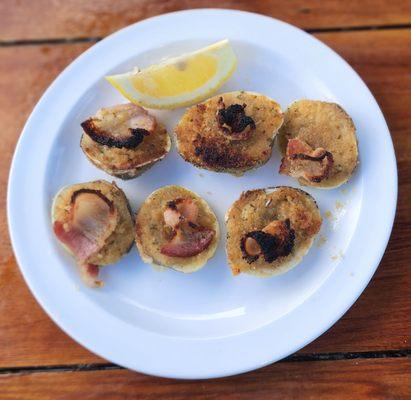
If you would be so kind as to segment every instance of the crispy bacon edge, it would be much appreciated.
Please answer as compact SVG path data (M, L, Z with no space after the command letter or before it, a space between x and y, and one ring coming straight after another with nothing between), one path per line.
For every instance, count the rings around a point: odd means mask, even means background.
M316 176L305 174L307 173L294 177L302 177L312 182L318 183L328 178L329 174L334 163L334 161L332 153L322 148L318 148L312 151L311 154L301 153L295 153L289 154L289 145L291 141L295 141L297 140L301 142L300 140L295 138L288 141L286 155L282 158L279 170L279 173L287 175L295 176L287 170L290 163L295 160L304 160L316 162L322 162L325 158L327 163L323 164L323 171L321 175L314 175ZM307 144L302 142L302 146L309 147Z
M220 97L217 104L218 109L216 115L218 126L225 135L232 140L246 140L250 138L252 131L256 129L255 121L249 116L248 117L245 113L246 104L233 104L226 108L222 97Z
M136 129L129 128L130 133L129 137L120 138L116 138L110 135L110 133L99 128L95 123L94 118L90 118L85 121L81 123L81 125L85 133L94 141L100 144L105 145L109 147L124 148L131 149L135 148L143 141L144 137L149 135L151 133L145 129L135 128Z
M215 235L215 230L196 225L198 214L198 208L191 198L178 198L178 199L168 202L163 215L166 226L172 230L171 235L171 239L161 247L160 252L167 256L185 258L195 256L206 250L212 241Z
M97 143L111 147L133 149L137 147L143 140L145 136L147 136L155 131L157 124L155 117L151 115L142 107L132 103L125 103L107 108L103 108L98 111L97 115L88 119L81 123L81 125L84 131L91 139ZM110 131L99 127L97 121L101 121L105 118L103 112L115 114L130 111L133 113L129 116L128 120L136 120L143 121L143 125L128 129L129 135L121 137L112 135Z
M284 229L281 233L281 235L274 235L264 230L250 231L241 238L240 246L244 259L250 264L254 262L262 255L267 263L271 263L281 257L286 257L291 253L294 246L295 238L295 231L291 229L290 220L286 219L285 221L280 221L284 223ZM260 248L260 253L256 255L251 255L247 253L246 246L246 242L249 237L255 240Z
M58 220L53 223L53 230L58 239L62 241L67 246L68 246L75 256L78 269L82 280L88 287L95 288L104 286L104 282L98 279L100 266L88 263L85 260L98 251L101 247L96 242L92 242L89 238L82 234L83 243L86 243L92 250L82 255L76 254L76 252L67 242L67 237L70 236L70 232L65 231L63 222ZM76 200L79 195L84 193L88 193L96 195L108 205L111 214L115 211L114 203L110 200L98 190L83 188L73 192L70 199L70 206L71 206L69 218L73 219L73 208Z

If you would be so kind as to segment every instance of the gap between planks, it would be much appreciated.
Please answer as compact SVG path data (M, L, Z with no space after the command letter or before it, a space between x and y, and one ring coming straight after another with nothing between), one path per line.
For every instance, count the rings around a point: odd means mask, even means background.
M279 361L279 363L290 362L337 361L359 359L403 358L411 356L411 349L397 350L358 352L315 353L311 354L293 355ZM93 363L89 364L75 364L44 366L33 366L11 367L0 368L0 375L57 372L103 371L108 370L123 370L124 368L115 364L109 363ZM0 47L24 46L37 45L54 45L84 43L96 43L105 37L97 37L61 38L50 38L26 40L8 40L4 41L0 40ZM411 24L399 24L395 25L378 25L366 26L344 27L337 27L305 29L306 32L311 34L320 33L328 33L382 30L388 30L411 29Z
M94 43L103 39L105 37L99 36L94 37L53 38L18 40L0 40L0 47L24 46L37 45L54 45L65 44L88 43ZM305 29L305 32L312 34L321 33L348 32L382 30L394 30L409 29L411 28L411 24L395 24L391 25L375 25L365 26L343 27L329 27L321 28Z
M338 361L360 359L375 359L398 358L411 357L411 349L406 349L404 350L370 351L368 352L346 352L324 353L318 353L297 355L293 355L277 362L279 363L296 362L333 361ZM90 364L72 364L64 365L42 366L35 366L0 368L0 375L39 373L60 372L73 372L94 371L117 370L123 370L126 368L110 363L92 363Z

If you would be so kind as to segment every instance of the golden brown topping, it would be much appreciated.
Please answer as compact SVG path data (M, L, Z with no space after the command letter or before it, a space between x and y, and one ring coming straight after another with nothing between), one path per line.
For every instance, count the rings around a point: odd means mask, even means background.
M135 148L142 142L145 136L153 133L156 127L156 121L154 117L148 114L146 110L137 105L129 103L99 110L95 117L90 118L80 124L84 131L93 141L110 147L125 148Z
M218 101L217 121L220 128L225 135L232 140L246 140L250 137L252 130L257 128L253 119L245 114L246 103L242 105L238 104L233 104L226 108L221 96Z
M297 178L301 178L313 182L320 182L328 177L333 164L333 157L331 153L322 148L317 148L314 150L306 143L299 139L295 138L289 140L287 145L286 156L282 159L279 171L282 174L288 175Z
M193 141L194 149L194 154L201 159L203 163L207 166L217 170L222 169L239 169L246 168L252 165L256 161L234 148L223 139L221 140L215 139L206 139L198 135L197 138Z
M249 263L256 261L261 254L263 256L265 261L269 263L273 262L278 258L288 256L291 252L294 245L295 235L294 231L290 226L290 222L288 219L284 221L277 220L273 221L260 231L253 231L246 234L241 241L241 251L242 249L244 259Z

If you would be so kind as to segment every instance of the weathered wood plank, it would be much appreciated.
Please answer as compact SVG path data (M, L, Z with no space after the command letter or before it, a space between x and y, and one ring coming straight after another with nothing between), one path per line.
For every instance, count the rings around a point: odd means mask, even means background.
M83 45L68 45L66 46L49 46L6 48L0 48L0 118L3 128L0 134L2 154L0 158L0 291L2 295L0 299L0 366L11 365L35 365L53 363L86 362L99 360L76 344L54 325L34 299L26 286L15 262L9 240L6 213L6 190L10 163L15 146L26 119L44 90L65 66L89 46Z
M226 400L271 399L316 400L320 399L335 400L377 400L405 400L411 398L411 383L409 376L411 369L411 358L393 359L280 363L244 375L228 378L205 381L180 381L150 377L124 370L89 371L85 372L35 373L16 375L0 375L0 392L3 400L29 399L33 400L81 399L117 400L132 399L147 400L152 399L181 400L190 399L213 400L222 399Z
M293 0L289 1L273 0L210 0L163 0L159 1L145 0L119 0L115 1L105 0L94 1L70 0L43 0L29 1L3 0L0 4L0 40L55 38L104 36L120 28L145 18L165 13L184 9L210 7L231 8L265 14L285 21L306 29L405 24L411 24L411 5L410 1L394 0L389 2L382 0L347 1L331 0L326 1L310 0Z

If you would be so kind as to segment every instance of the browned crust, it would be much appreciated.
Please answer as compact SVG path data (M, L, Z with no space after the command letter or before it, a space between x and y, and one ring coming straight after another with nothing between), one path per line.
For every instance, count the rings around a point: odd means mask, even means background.
M285 119L277 137L280 150L285 156L288 140L296 138L305 142L313 148L324 148L332 154L333 158L333 164L329 169L327 177L318 182L309 180L302 177L298 178L299 183L303 185L307 185L325 189L337 187L348 181L354 172L358 164L358 143L356 135L356 129L353 120L341 106L335 103L304 99L296 101L290 105L285 113Z
M293 192L297 192L304 196L308 199L313 202L318 211L318 205L316 200L307 192L301 189L293 187L279 185L281 186L275 186L264 189L259 189L249 190L241 194L239 201L249 201L249 199L254 197L257 194L266 194L267 191L273 191L278 189L282 189ZM319 232L322 222L321 218L318 224L310 224L305 215L299 213L299 227L306 230L306 233L309 235L317 234Z
M90 161L98 168L103 170L109 174L125 180L135 178L150 168L157 162L162 160L169 153L171 142L169 136L164 126L157 124L156 130L145 138L139 146L133 149L110 147L93 141L87 134L83 134L81 140L80 145L84 153Z
M220 235L219 230L218 221L214 213L206 202L201 197L187 189L179 186L171 185L156 190L144 201L136 215L135 224L135 239L138 250L143 261L150 264L160 266L169 267L185 273L193 272L204 266L208 259L213 256L217 247ZM169 202L179 198L190 198L196 201L199 207L198 225L214 231L212 242L206 249L195 256L184 258L167 256L161 253L161 247L169 240L169 236L164 233L164 209Z
M176 127L175 131L179 154L187 161L198 167L218 172L227 172L235 174L241 174L245 171L255 168L267 162L271 155L274 137L283 120L280 107L276 102L260 94L247 92L233 92L216 96L202 103L188 109ZM250 129L250 134L240 140L235 140L223 131L216 115L221 108L221 97L225 107L242 104L247 106L247 114L255 123L255 129Z
M155 164L163 160L166 154L160 158L141 167L134 167L130 166L130 167L120 171L112 170L108 167L102 168L101 164L97 163L94 159L88 158L91 163L96 167L104 170L108 174L117 178L124 180L130 180L135 178L139 176L151 168Z
M297 265L308 250L321 227L322 219L315 201L310 195L302 190L284 186L271 188L251 190L242 193L239 199L235 201L226 214L227 238L226 247L228 261L233 274L246 273L258 276L269 276L283 273ZM254 231L263 231L266 226L276 219L281 221L290 220L290 227L294 232L293 246L289 255L279 257L271 262L268 262L261 256L250 264L244 257L244 253L241 247L242 240L247 233Z
M217 171L244 169L249 169L256 165L255 161L233 147L224 140L220 140L219 138L205 138L198 135L196 139L193 141L194 149L194 155L201 160L196 165L205 167L205 168ZM190 161L188 158L186 161Z

